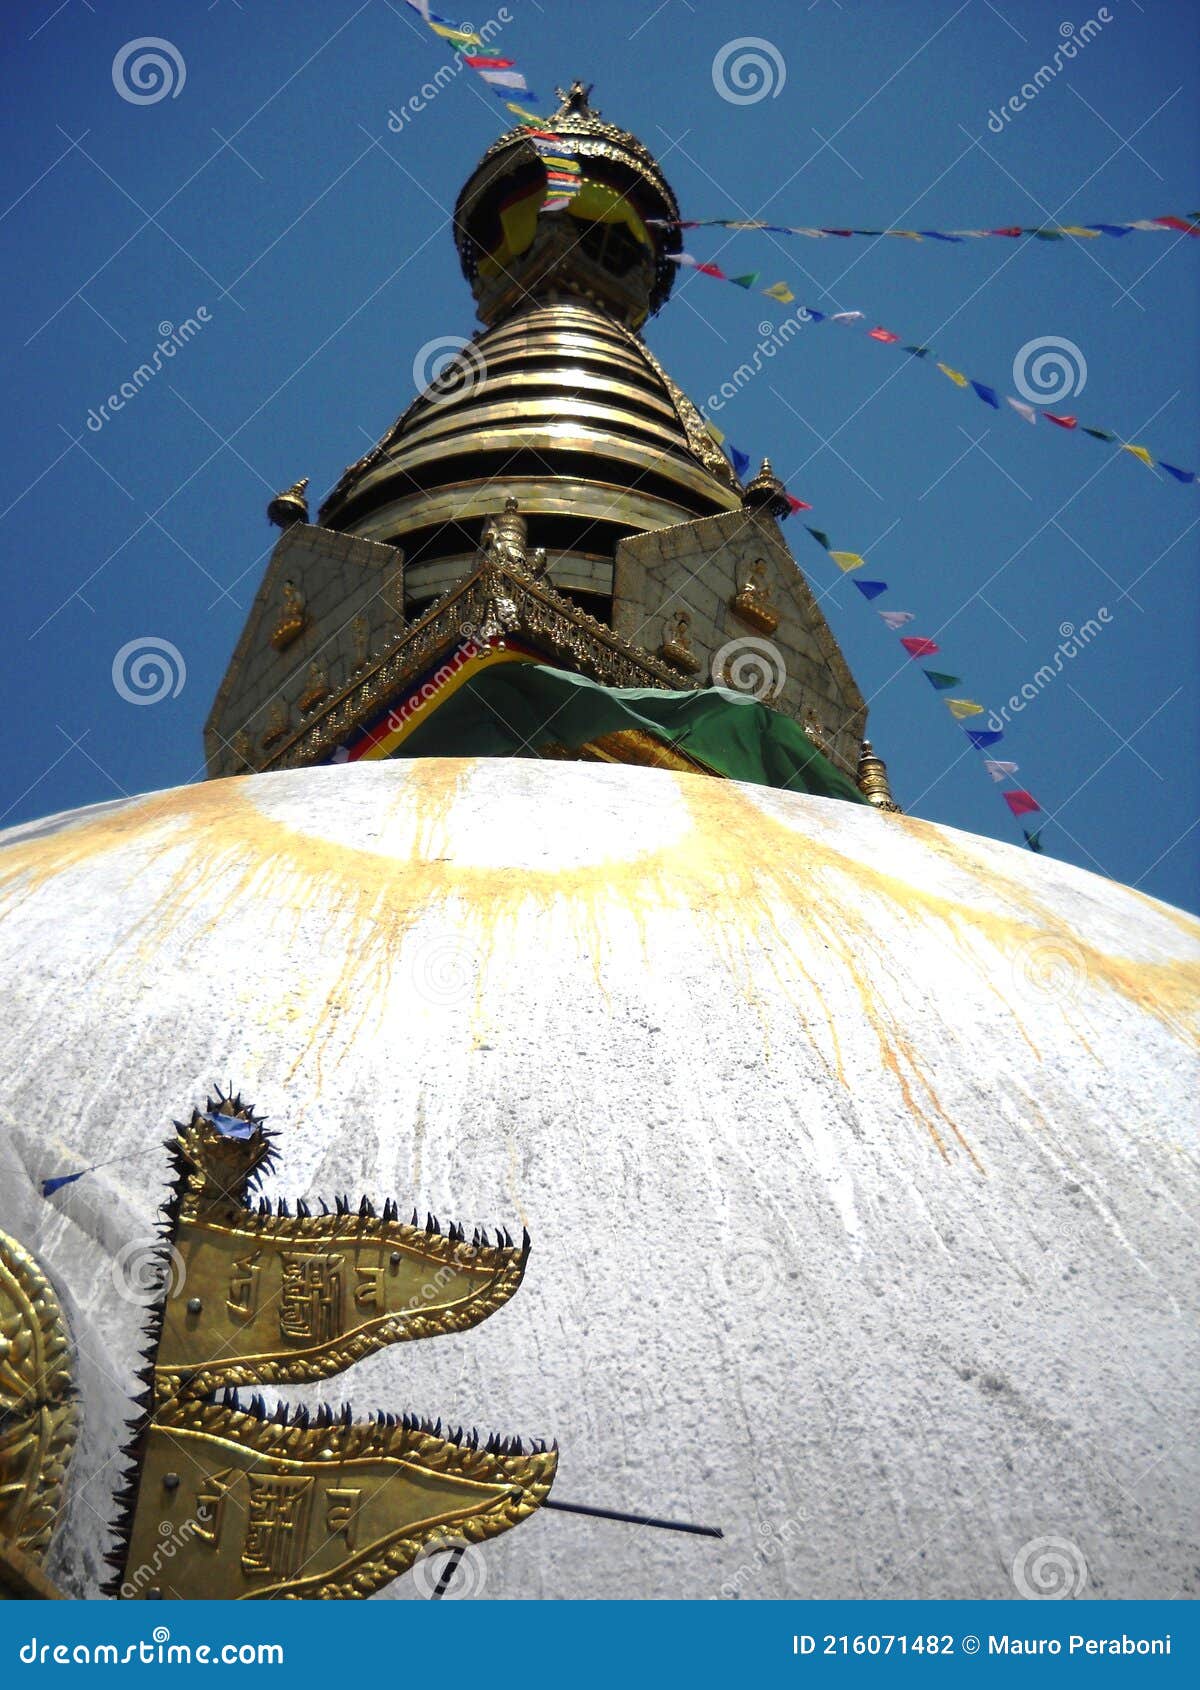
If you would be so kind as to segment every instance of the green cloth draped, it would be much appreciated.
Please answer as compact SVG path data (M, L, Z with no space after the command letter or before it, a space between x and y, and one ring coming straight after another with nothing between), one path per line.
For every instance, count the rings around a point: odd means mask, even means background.
M535 756L542 746L563 745L573 750L614 731L639 730L683 752L716 773L741 781L859 803L867 802L855 784L818 751L795 721L743 694L720 688L675 692L646 688L608 688L575 673L531 663L509 663L485 669L453 693L401 746L398 756Z

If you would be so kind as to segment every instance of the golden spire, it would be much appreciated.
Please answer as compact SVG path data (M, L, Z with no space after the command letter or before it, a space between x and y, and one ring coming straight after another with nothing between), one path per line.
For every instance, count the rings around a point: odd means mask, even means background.
M871 741L864 739L861 743L861 748L857 770L857 782L859 789L871 805L886 813L902 813L901 807L895 801L891 792L885 763L874 751Z
M275 495L267 508L268 521L284 530L297 523L307 523L309 513L305 494L309 481L309 477L303 477L287 489Z
M790 510L782 482L775 473L769 459L765 457L758 472L746 485L742 497L743 506L750 510L759 510L778 519L788 515Z

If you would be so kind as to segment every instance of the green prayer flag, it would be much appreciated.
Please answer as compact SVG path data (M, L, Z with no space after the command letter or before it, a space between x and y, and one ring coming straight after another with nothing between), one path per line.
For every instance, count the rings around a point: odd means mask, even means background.
M828 535L819 530L806 526L808 531L826 551L830 551L830 543Z
M753 272L743 275L730 277L729 280L735 284L747 289L753 288L759 279L762 272Z
M936 690L945 690L961 684L961 678L941 672L924 670L925 675Z
M1095 438L1105 441L1114 441L1116 438L1115 434L1105 431L1088 427L1084 427L1083 432Z

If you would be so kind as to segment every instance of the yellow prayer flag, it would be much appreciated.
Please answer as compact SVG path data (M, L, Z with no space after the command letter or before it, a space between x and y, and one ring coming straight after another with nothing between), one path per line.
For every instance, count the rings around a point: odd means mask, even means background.
M1062 232L1080 238L1100 238L1100 231L1080 226L1061 226Z
M1121 448L1143 461L1149 467L1153 467L1154 461L1149 451L1143 446L1127 443L1123 443Z
M771 297L781 303L787 304L794 302L795 297L786 284L781 282L772 285L762 291L764 295Z
M830 551L829 555L842 571L849 572L864 565L865 559L860 555L844 551Z
M964 388L968 385L968 379L960 372L943 363L938 362L937 368L959 387Z
M909 230L899 229L892 229L884 231L884 233L891 236L910 239L919 242L923 239L919 232Z
M714 423L710 419L706 419L706 428L710 435L718 445L722 445L726 438L724 432Z
M983 713L983 707L976 702L966 699L947 699L946 703L953 716L959 720Z
M460 45L482 45L482 37L470 31L439 23L430 20L426 20L432 31L441 37Z

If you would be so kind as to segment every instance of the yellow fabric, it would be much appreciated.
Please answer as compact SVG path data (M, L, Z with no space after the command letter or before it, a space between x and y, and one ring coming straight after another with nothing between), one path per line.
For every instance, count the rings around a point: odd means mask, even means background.
M507 268L512 259L528 249L536 231L538 214L546 194L546 185L540 182L499 214L503 235L500 245L479 263L480 274L487 278ZM652 244L646 226L628 201L607 185L581 178L579 191L567 206L568 213L585 221L623 224L638 241L649 248Z
M865 560L862 556L844 551L831 551L829 555L842 571L847 572L863 566Z
M461 45L482 45L482 38L478 35L469 31L427 20L431 30L441 37Z
M1153 467L1153 459L1149 451L1143 446L1128 443L1124 443L1121 448L1130 453L1141 460L1149 467Z
M960 720L983 713L983 707L973 701L966 699L950 699L945 701L951 713L955 718Z
M968 384L968 380L962 373L955 370L943 363L939 362L936 367L959 387L964 387Z
M1100 238L1100 231L1079 226L1062 226L1062 232L1066 233L1079 238Z
M764 294L784 304L792 303L795 297L786 284L780 282L762 290Z

